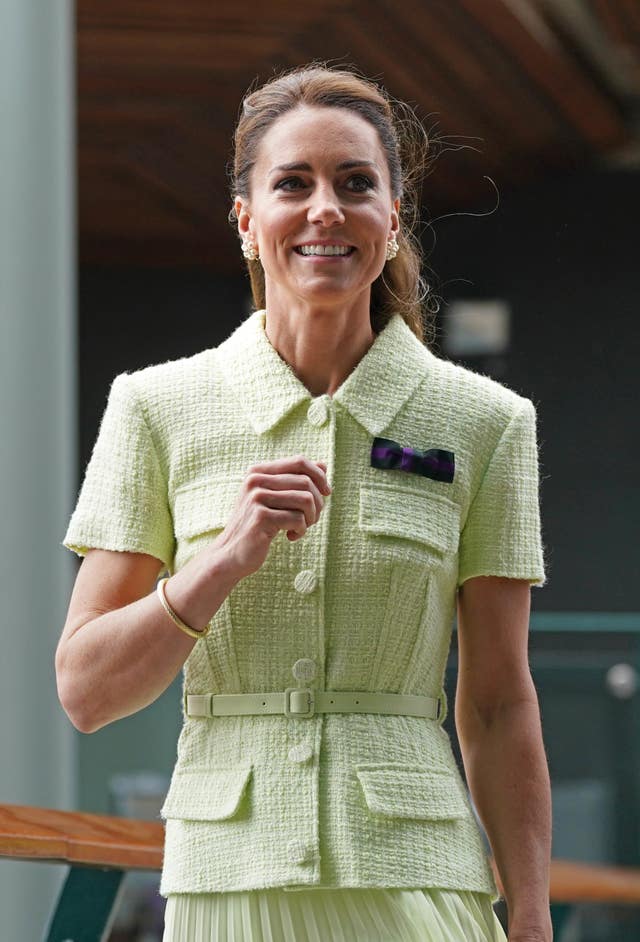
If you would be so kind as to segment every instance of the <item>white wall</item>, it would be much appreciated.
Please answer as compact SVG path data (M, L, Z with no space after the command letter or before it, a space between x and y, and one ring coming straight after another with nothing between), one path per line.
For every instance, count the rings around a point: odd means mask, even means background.
M60 545L75 494L76 359L74 7L69 0L0 0L0 553L0 802L67 809L75 807L75 732L59 704L55 687L54 652L64 619L75 568L72 555ZM65 866L0 860L0 906L3 939L40 940L66 870Z

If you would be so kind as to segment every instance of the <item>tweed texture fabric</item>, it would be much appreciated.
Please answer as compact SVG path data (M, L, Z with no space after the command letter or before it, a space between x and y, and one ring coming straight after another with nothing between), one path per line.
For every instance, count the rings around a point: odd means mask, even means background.
M421 343L396 313L333 396L313 396L268 340L265 311L255 311L215 348L115 377L64 545L82 556L91 547L152 554L173 574L223 531L250 464L298 454L326 462L332 490L316 523L293 544L282 530L273 541L263 567L236 585L212 619L209 635L196 643L182 670L185 694L282 691L292 686L326 690L375 691L440 697L443 710L438 720L381 714L249 715L183 719L172 778L162 811L166 829L161 894L218 892L276 887L438 887L498 894L480 830L442 722L446 714L445 667L450 646L457 587L475 575L496 575L546 583L539 511L536 413L532 401L490 378L440 358ZM413 450L438 449L453 453L453 480L437 480L402 467L380 468L371 464L372 441L381 436Z

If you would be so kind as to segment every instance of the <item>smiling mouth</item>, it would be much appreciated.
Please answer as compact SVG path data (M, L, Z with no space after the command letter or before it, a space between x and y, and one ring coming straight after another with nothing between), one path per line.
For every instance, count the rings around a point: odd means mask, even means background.
M357 250L352 246L324 246L306 245L304 246L297 246L293 249L296 253L304 257L340 258L347 257L354 253Z

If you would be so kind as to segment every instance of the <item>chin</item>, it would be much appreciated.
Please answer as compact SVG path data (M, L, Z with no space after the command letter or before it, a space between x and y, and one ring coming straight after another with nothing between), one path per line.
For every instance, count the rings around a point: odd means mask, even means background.
M297 286L295 293L300 297L307 301L320 303L324 302L329 303L349 302L364 291L370 289L370 285L363 287L356 288L337 285L333 286L325 284L312 285L306 284Z

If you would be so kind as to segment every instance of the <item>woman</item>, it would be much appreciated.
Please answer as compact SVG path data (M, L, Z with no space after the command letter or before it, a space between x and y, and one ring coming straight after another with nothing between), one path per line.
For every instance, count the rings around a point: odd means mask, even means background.
M425 146L419 127L376 86L352 72L312 65L283 74L245 97L234 141L233 214L249 266L256 310L219 346L116 378L64 544L83 557L56 657L60 701L76 727L89 733L154 701L184 666L184 723L163 815L167 825L161 892L167 899L164 940L436 940L444 942L505 939L492 906L498 896L478 825L442 723L446 714L444 675L456 602L460 664L455 716L471 792L487 831L505 888L511 942L548 942L549 786L536 697L526 659L530 585L545 583L540 533L535 408L513 390L434 355L423 342L419 251L410 227L416 209L409 183Z

